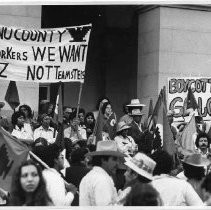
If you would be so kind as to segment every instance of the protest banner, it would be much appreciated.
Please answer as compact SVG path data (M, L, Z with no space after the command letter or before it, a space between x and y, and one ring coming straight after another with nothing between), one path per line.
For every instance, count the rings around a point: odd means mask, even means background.
M89 39L91 31L91 24L86 25L48 29L26 29L4 26L0 26L0 79L18 81L46 83L63 82L84 82L85 70Z
M197 103L198 107L198 114L203 117L204 120L211 120L211 78L207 77L174 77L172 78L168 78L168 102L167 100L168 108L169 110L173 110L175 111L175 115L174 116L176 121L182 120L181 116L182 117L184 109L184 103L187 97L189 87L191 87L193 93Z

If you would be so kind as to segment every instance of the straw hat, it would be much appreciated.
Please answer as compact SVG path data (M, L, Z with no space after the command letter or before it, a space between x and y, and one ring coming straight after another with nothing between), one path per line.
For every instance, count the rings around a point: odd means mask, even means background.
M125 158L126 162L124 164L133 170L140 175L145 177L150 180L153 180L153 171L156 165L156 162L149 157L143 153L138 152L133 158Z
M117 126L117 131L115 132L119 132L126 129L129 129L131 127L124 121L120 121Z
M140 109L134 109L130 111L132 112L128 114L132 116L138 116L136 115L140 116L144 115L141 111Z
M145 104L141 104L139 100L140 99L131 99L131 103L126 106L131 107L142 107L147 106Z
M4 102L0 102L0 108L2 108L6 105L5 104Z
M122 153L118 151L117 144L115 141L111 140L105 140L103 141L99 141L97 142L97 146L96 151L87 153L86 155L89 156L113 156L120 157L124 157L126 156Z
M187 164L190 165L198 167L204 167L209 165L210 163L211 165L211 163L207 158L201 157L203 156L199 153L195 153L193 154L192 154L188 156L185 157L183 161L182 159L182 162Z

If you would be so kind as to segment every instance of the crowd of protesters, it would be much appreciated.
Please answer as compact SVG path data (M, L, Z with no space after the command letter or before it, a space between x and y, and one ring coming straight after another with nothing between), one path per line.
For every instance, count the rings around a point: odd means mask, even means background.
M120 206L202 206L211 205L210 138L205 123L201 126L201 121L196 116L197 133L192 134L195 145L194 151L188 153L181 147L180 142L181 135L187 123L181 123L175 126L172 119L174 114L171 110L167 115L177 150L175 154L171 155L163 149L161 137L158 131L149 130L143 122L143 110L145 106L136 98L123 105L124 115L117 117L108 98L103 98L97 106L97 110L86 112L83 108L78 109L70 106L63 107L63 123L58 123L55 117L53 104L47 103L40 104L39 115L35 120L31 107L25 104L20 106L13 114L11 120L1 117L0 125L13 136L28 145L33 155L28 155L27 160L22 163L13 174L11 188L9 192L0 187L0 204L15 206L105 206L109 205ZM4 102L0 102L0 109L4 106Z

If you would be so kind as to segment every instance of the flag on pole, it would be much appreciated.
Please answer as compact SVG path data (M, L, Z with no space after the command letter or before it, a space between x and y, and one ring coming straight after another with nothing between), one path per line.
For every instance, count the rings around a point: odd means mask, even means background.
M168 120L166 111L163 108L163 150L167 152L170 155L174 157L175 153L176 153L176 149L174 139L173 134L170 127Z
M183 117L187 116L191 110L194 111L198 109L198 105L195 97L192 91L191 87L188 88L188 93L186 99L184 100L183 111Z
M19 106L20 103L19 96L17 88L16 83L15 81L10 81L5 97L5 101L9 104L12 109L15 110L15 108Z
M63 149L64 149L65 145L64 140L64 136L63 129L64 131L63 124L63 112L62 95L62 83L60 83L57 96L56 100L56 104L54 114L54 121L57 123L58 133L56 137L55 143ZM56 130L54 127L54 135L55 137Z
M195 116L194 114L191 118L190 122L187 124L182 133L181 138L178 138L178 142L181 147L185 153L193 153L195 150L195 144L193 134L196 134L197 131L196 130Z
M62 96L62 84L60 84L59 87L57 96L56 100L56 104L54 112L54 120L58 123L62 123L63 121L63 111Z
M0 187L4 189L5 190L9 191L12 179L12 176L16 167L18 167L21 163L27 159L27 156L29 152L29 148L23 143L18 139L12 136L11 135L11 134L6 131L1 127L0 128Z
M150 123L153 112L153 101L151 97L150 99L148 113L148 115L145 119L144 124L144 128L146 128L146 130L149 126L149 122Z

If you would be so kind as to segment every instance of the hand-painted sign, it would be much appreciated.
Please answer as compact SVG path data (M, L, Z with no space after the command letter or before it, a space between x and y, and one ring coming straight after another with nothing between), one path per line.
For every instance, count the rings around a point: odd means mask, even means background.
M38 30L34 29L24 29L12 27L0 26L0 79L3 79L17 81L26 81L43 83L50 82L74 82L78 81L82 82L84 81L86 62L88 48L88 44L91 31L91 24L87 25L49 29L42 29Z
M174 116L177 118L181 117L183 113L183 109L184 102L187 96L189 86L190 87L191 87L193 93L196 99L199 108L198 109L198 113L206 120L210 120L211 118L211 78L201 77L184 77L182 78L168 78L168 96L167 98L168 108L175 111L176 115Z

